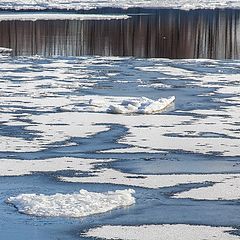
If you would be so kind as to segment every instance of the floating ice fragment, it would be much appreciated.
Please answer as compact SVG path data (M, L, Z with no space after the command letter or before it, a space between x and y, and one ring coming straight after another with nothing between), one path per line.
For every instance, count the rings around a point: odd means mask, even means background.
M161 98L155 101L154 100L143 97L138 99L129 100L125 100L123 101L119 104L114 104L110 105L107 111L111 113L122 114L136 113L141 114L150 114L158 112L160 112L163 110L175 101L175 97L173 96L169 98Z
M89 105L97 107L103 107L105 104L105 102L98 99L90 99L89 101Z
M166 98L159 98L158 100L154 100L144 97L128 97L122 98L118 97L118 98L114 97L102 98L94 98L90 99L88 103L91 108L88 107L84 110L89 110L97 112L105 112L117 114L152 114L163 111L166 108L175 101L175 97L173 95L172 97Z
M135 199L132 195L136 192L131 189L122 190L110 191L106 193L101 193L91 192L82 189L79 193L67 194L56 193L55 195L33 194L21 194L15 197L10 197L6 199L6 203L10 203L14 205L18 210L21 213L38 216L71 217L82 217L94 214L103 213L111 210L117 208L122 207L129 206L135 203Z

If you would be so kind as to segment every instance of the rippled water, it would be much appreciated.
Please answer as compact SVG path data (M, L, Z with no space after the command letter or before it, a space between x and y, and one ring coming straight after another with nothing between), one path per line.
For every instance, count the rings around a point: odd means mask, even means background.
M238 59L240 55L240 11L236 10L196 10L192 11L170 10L151 10L147 13L139 14L137 10L128 13L132 18L119 20L91 20L81 21L75 20L37 21L33 22L29 21L4 21L0 22L0 46L13 48L15 55L33 55L37 54L47 56L57 55L72 56L92 55L115 56L156 57L179 58L203 58L226 59Z

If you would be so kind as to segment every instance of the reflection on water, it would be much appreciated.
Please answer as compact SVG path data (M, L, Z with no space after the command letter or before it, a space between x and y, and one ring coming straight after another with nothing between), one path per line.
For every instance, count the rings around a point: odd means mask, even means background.
M233 58L238 59L240 54L240 11L236 10L198 10L192 11L168 10L156 10L147 15L132 15L132 18L119 20L101 20L81 21L75 20L37 21L33 22L27 21L4 21L0 22L0 46L13 48L14 55L29 55L38 54L47 56L56 55L71 55L75 56L84 55L103 55L107 56L111 55L145 57L191 58L214 58L218 59L227 58Z

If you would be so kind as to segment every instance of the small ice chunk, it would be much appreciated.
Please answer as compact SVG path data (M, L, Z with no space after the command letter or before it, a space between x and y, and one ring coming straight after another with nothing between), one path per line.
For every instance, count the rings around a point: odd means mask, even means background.
M163 110L175 101L175 97L173 96L169 98L161 98L155 101L154 100L143 97L138 99L129 100L125 100L118 104L111 104L108 109L107 111L111 113L120 114L129 114L133 113L144 114L152 114L157 112L161 112Z
M11 54L12 53L12 49L8 48L0 47L0 54Z
M101 107L105 106L105 102L103 100L97 99L90 99L89 101L89 105L97 107Z
M135 199L133 195L135 191L131 189L111 191L104 193L91 192L81 189L79 193L67 194L56 193L55 195L33 194L21 194L15 197L10 197L6 199L6 203L10 203L14 205L18 210L21 213L38 216L67 217L82 217L95 214L103 213L109 211L113 209L122 207L129 206L135 203Z
M127 113L126 112L126 108L123 106L117 105L119 106L115 105L110 105L107 111L110 113L121 114Z

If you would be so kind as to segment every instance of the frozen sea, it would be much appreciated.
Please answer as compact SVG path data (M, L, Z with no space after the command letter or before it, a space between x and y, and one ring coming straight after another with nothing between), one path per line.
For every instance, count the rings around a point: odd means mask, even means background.
M32 22L28 19L20 22L6 20L0 23L0 30L9 29L8 36L12 36L12 26L21 26L17 29L27 30L30 23L32 29L49 30L35 50L44 51L42 56L36 55L31 45L24 47L29 51L21 51L21 47L1 37L2 47L13 47L13 54L0 54L0 238L14 240L47 239L132 239L153 240L160 239L197 240L203 239L234 240L240 238L240 119L240 60L238 60L238 35L234 35L234 44L220 53L224 54L235 48L235 54L225 55L220 60L208 59L187 59L145 58L137 56L73 56L69 52L55 56L53 49L60 49L69 45L61 34L64 29L55 34L50 31L52 22L40 20ZM130 21L123 16L117 20L103 20L106 27L113 21ZM38 35L36 30L35 38L22 31L26 41L34 41ZM98 19L87 23L83 29L93 29ZM71 24L73 31L77 23L65 18L65 26ZM224 32L228 23L215 31ZM202 25L210 29L209 22L202 21ZM204 16L197 12L196 17L201 20ZM237 24L238 12L234 12L235 19ZM235 27L231 32L238 33ZM82 29L79 23L78 30Z

